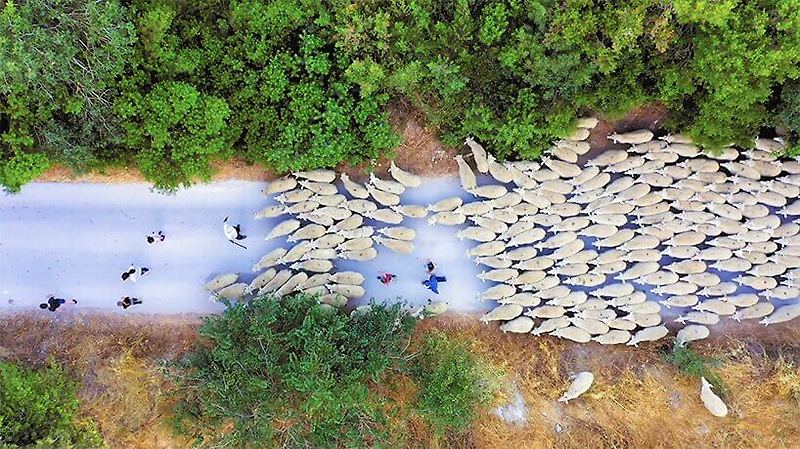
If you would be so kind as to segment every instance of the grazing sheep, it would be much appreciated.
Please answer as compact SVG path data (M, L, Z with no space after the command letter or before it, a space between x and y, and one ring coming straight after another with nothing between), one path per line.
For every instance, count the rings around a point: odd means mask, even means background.
M556 158L569 163L577 163L578 159L578 153L572 149L566 146L560 146L556 145L550 148L550 154Z
M266 218L273 218L277 217L286 213L286 207L280 204L279 205L269 206L263 209L254 215L254 220L260 220Z
M322 290L315 290L314 293L324 294L327 293L327 289L324 287L327 282L330 275L327 273L319 273L313 275L309 277L304 281L299 284L296 288L296 290L305 292L310 289L315 289L322 286Z
M445 212L452 211L459 207L463 204L463 200L459 197L452 197L441 200L434 204L428 206L427 209L433 212Z
M679 330L676 337L676 342L678 346L683 347L689 342L707 338L711 334L707 326L690 324Z
M721 316L733 315L736 311L736 306L729 302L714 298L707 299L692 307L693 310L702 311L708 311Z
M477 170L481 173L487 173L489 169L487 152L485 150L482 145L476 142L473 137L467 137L465 141L465 145L469 146L473 156L476 166Z
M400 224L403 220L403 216L392 210L388 208L381 208L374 211L363 214L369 218L382 222L390 224Z
M323 249L312 249L301 257L301 260L318 259L324 259L329 260L334 259L338 257L337 250L332 248L325 248Z
M309 201L317 202L322 206L337 206L341 204L348 199L343 195L338 193L333 195L315 195L310 198Z
M342 206L357 214L362 214L373 211L377 210L378 206L374 202L364 199L354 199L345 202Z
M797 298L800 294L800 288L793 286L783 285L763 292L764 297L768 299L773 298L781 300L788 300Z
M366 293L365 289L359 285L343 284L330 284L326 286L331 293L338 294L343 296L349 299L356 299L364 296Z
M495 301L513 296L517 292L517 288L514 286L506 284L499 284L481 292L478 296L479 301L491 300L495 300Z
M296 217L302 220L306 220L324 226L329 227L334 224L334 218L328 215L323 215L314 210L313 212L300 214Z
M364 277L361 273L353 271L344 271L326 275L329 281L337 284L362 285L365 281Z
M394 161L390 161L390 165L389 172L392 177L401 184L406 187L413 188L418 187L422 184L422 179L418 176L402 169L397 166Z
M278 261L279 264L287 264L295 262L299 260L307 253L313 249L309 241L302 241L293 247L281 257Z
M528 292L523 292L521 293L517 293L510 297L500 299L497 301L501 304L518 304L525 307L533 307L538 306L541 302L541 298L532 293Z
M658 340L668 335L669 331L663 324L658 326L648 327L637 332L636 332L626 344L629 346L638 346L638 343Z
M351 180L347 174L343 173L340 176L346 191L355 198L361 199L365 199L369 197L369 193L367 189L362 185Z
M589 129L580 127L577 127L565 140L581 141L585 140L589 137L590 133Z
M405 192L406 187L401 183L395 181L385 180L376 177L374 173L370 173L370 183L377 189L383 192L390 193L394 195L400 195ZM367 186L368 190L370 186Z
M360 251L365 250L373 246L374 240L370 237L363 237L344 241L340 244L335 247L335 250L339 252L348 251Z
M324 294L320 296L319 301L321 304L325 304L330 305L334 307L344 307L347 303L348 299L344 296L339 294L331 293L327 293L329 294Z
M294 270L302 270L315 273L323 273L331 271L333 268L333 264L330 260L322 259L319 260L315 259L309 259L311 260L306 260L292 264L290 268Z
M731 315L731 318L739 322L744 319L755 319L762 318L769 315L774 312L775 308L774 305L768 302L758 302L750 306L741 308Z
M477 180L475 175L471 168L467 164L464 160L462 156L458 155L454 158L458 165L458 170L462 188L466 191L469 191L477 187Z
M407 217L414 218L426 218L428 211L424 206L416 205L398 205L396 206L389 206L393 211Z
M497 307L485 314L479 320L487 324L490 321L509 321L521 315L523 311L523 307L517 304L506 304Z
M375 242L397 253L406 254L410 254L414 251L414 246L412 242L390 238L378 237L374 237Z
M562 139L554 142L555 147L562 149L568 150L578 155L583 155L587 153L591 148L590 144L584 141L580 141L568 140Z
M634 144L643 144L652 140L654 136L653 132L647 129L638 130L620 134L618 133L614 133L608 136L608 139L613 141L613 143Z
M287 250L279 247L271 251L262 257L252 268L252 272L257 272L271 267L278 263L278 261L286 255Z
M640 291L635 291L627 295L615 297L608 301L609 305L615 307L619 307L627 305L638 304L645 302L647 298L647 296L644 292ZM621 284L624 285L631 285L629 284Z
M636 323L628 319L622 318L615 318L605 322L610 328L615 329L628 331L632 331L638 327Z
M320 207L320 203L315 201L309 200L300 203L296 203L289 207L285 207L284 212L290 214L294 215L304 213L308 213Z
M521 261L513 265L514 268L520 270L545 270L553 266L555 262L553 258L546 257L536 257L524 260Z
M484 256L475 258L476 265L484 265L494 269L498 269L507 268L511 267L513 261L494 256Z
M254 279L249 284L247 289L247 293L251 294L258 291L260 289L276 276L277 270L273 268L269 268Z
M499 254L505 250L506 246L503 242L499 241L493 241L480 244L466 252L467 257L479 257L494 256Z
M629 341L631 337L631 333L626 330L621 330L615 329L609 331L606 333L592 338L592 340L601 344L602 345L612 345L623 344Z
M562 402L566 404L571 400L576 399L584 393L589 390L594 380L594 375L590 372L581 372L571 377L572 382L571 383L565 392L558 400L558 402Z
M293 243L302 240L312 240L321 237L326 234L326 230L323 226L313 223L302 227L298 229L288 236L287 241Z
M248 283L234 283L216 291L213 295L217 298L222 298L230 300L239 299L243 297L248 291Z
M699 290L699 286L691 282L683 281L679 281L672 284L662 285L652 289L652 292L660 296L665 295L670 295L681 296L694 294Z
M267 196L272 194L286 192L296 188L297 184L296 179L289 177L285 177L270 183L267 188L261 191Z
M344 251L339 253L338 256L341 259L346 260L363 261L367 261L377 258L377 251L373 246L364 250L356 251Z
M238 280L239 274L237 273L225 273L215 277L204 285L203 289L207 291L213 292L234 284Z
M568 179L573 178L577 176L582 172L581 168L577 165L573 163L566 162L559 160L553 158L545 160L544 164L551 170L559 177Z
M338 191L335 185L330 183L323 182L307 181L300 181L299 183L304 189L309 190L316 194L321 195L334 195L338 193Z
M682 324L686 322L708 325L713 325L718 323L720 319L719 315L711 312L705 311L692 311L678 317L674 321Z
M591 335L586 331L575 326L566 326L568 327L559 328L549 333L549 335L555 336L559 338L565 338L572 341L579 343L588 343L591 339Z
M800 315L800 303L783 306L778 308L767 317L758 322L767 326L771 324L786 322L796 318Z
M572 324L579 328L583 329L591 335L601 335L605 334L609 332L609 328L606 324L601 321L597 319L591 318L578 317L574 317L570 319Z
M356 229L362 226L364 221L364 217L358 214L354 214L349 217L335 224L328 229L328 233L338 233L342 231L348 231Z
M606 280L606 276L603 274L590 272L583 275L573 277L565 280L564 283L568 285L572 285L590 287L599 285L603 284Z
M487 159L488 165L488 170L490 175L496 180L501 183L508 183L512 182L513 178L512 174L509 169L502 164L498 163L492 155L488 155Z
M640 303L632 304L620 307L620 311L621 310L628 313L639 314L653 314L660 313L661 308L659 304L655 302L651 301L645 301Z
M710 266L710 267L720 271L731 272L741 272L749 270L753 265L748 261L737 257L733 257L726 260L722 260L718 261Z
M706 409L715 417L725 417L728 413L728 409L726 405L712 390L712 385L703 377L701 377L701 388L700 397Z
M272 293L285 283L293 274L292 270L288 269L285 269L280 271L258 291L258 296L263 295L267 293Z
M373 185L369 185L367 189L372 198L380 204L384 206L394 206L399 205L400 201L400 197L396 194L382 190Z
M308 200L313 196L315 192L301 188L298 189L292 190L284 192L282 194L275 197L276 201L280 202L281 204L290 203L290 204L302 202Z
M514 333L529 333L532 329L535 323L534 320L526 316L520 316L516 318L501 325L500 328L503 333L509 332Z
M570 325L569 317L562 316L556 318L546 319L542 321L540 325L532 330L531 334L538 336L545 333L549 333L557 329L566 327Z

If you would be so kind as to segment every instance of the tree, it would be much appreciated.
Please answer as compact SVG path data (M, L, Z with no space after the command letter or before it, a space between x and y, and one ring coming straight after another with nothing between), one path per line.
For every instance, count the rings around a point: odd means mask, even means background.
M201 442L223 446L280 445L291 447L327 447L362 445L367 441L381 441L381 399L370 393L370 384L381 380L386 369L394 365L404 352L414 321L398 304L391 306L374 305L367 313L349 315L320 307L314 297L298 295L281 299L260 297L247 304L230 305L223 315L206 318L199 332L203 340L182 365L178 377L186 394L181 407L183 428L195 434Z

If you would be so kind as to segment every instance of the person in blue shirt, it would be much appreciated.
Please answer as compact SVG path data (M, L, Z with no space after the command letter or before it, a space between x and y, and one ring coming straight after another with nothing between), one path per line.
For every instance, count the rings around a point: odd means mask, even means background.
M446 277L442 276L438 276L433 274L431 274L428 279L422 282L422 284L436 294L439 294L438 287L439 282L445 282L447 281Z

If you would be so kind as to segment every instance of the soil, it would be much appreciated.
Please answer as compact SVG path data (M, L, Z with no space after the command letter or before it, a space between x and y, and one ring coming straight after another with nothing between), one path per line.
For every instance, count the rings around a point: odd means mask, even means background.
M591 146L593 154L612 149L625 149L629 146L625 144L615 144L606 137L615 132L626 132L638 129L647 128L652 130L658 134L663 127L668 115L668 109L662 104L657 102L633 109L621 119L614 121L601 118L596 127L592 129L589 137L587 140Z

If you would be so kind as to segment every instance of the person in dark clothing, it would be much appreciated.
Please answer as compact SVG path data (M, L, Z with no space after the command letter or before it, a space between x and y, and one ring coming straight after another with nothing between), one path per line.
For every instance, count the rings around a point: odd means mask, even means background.
M146 239L148 244L152 244L162 242L165 240L165 236L162 231L159 230L158 232L151 232L151 233L147 235Z
M52 294L48 299L46 303L42 303L38 306L42 309L46 309L54 313L61 305L66 303L66 300L62 298L55 298ZM70 302L77 305L77 300L71 298Z
M378 275L377 278L383 285L388 285L398 276L396 275L391 273L385 272Z
M149 272L149 268L145 267L141 267L139 268L133 265L131 265L126 271L121 274L121 280L124 282L130 281L135 283L139 277L143 276Z
M428 259L425 265L428 274L433 274L436 268L436 265L431 261L433 260Z
M124 309L126 309L133 305L143 304L142 303L141 299L126 296L126 297L121 298L123 299L117 302L117 306L121 307Z
M446 277L442 276L438 276L431 274L429 278L421 283L434 293L439 294L438 287L439 282L445 282L447 281Z
M229 217L226 217L223 221L223 228L224 234L229 242L242 248L247 249L245 246L236 241L247 239L247 236L242 234L241 231L240 224L232 225L227 223Z

